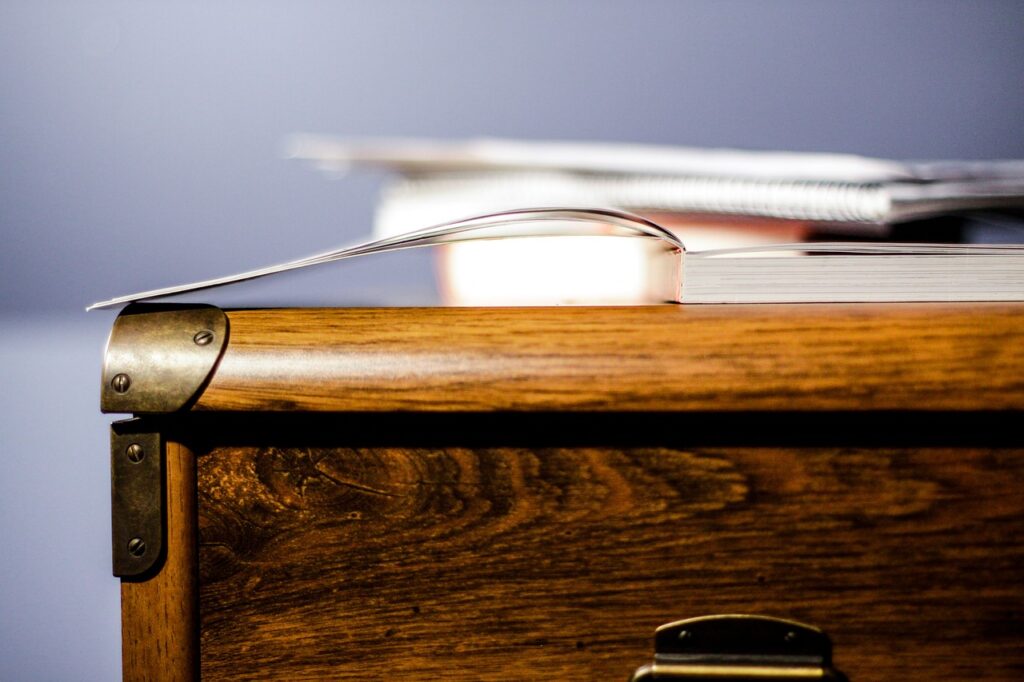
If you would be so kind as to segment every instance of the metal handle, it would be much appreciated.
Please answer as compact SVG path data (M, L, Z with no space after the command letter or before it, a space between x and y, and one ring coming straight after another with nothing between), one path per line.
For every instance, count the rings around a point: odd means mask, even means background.
M831 666L831 644L826 634L814 627L793 621L763 616L730 614L693 618L663 625L656 630L654 662L641 667L631 676L631 682L676 681L752 682L757 680L792 681L814 680L845 681L845 677Z

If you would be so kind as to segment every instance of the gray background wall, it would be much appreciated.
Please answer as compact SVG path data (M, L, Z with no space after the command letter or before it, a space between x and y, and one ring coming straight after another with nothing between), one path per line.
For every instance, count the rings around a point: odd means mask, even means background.
M359 176L333 182L279 156L282 138L291 131L447 137L483 135L838 151L901 158L1024 157L1024 4L1017 2L564 2L215 2L0 2L0 236L0 458L0 680L107 680L119 674L118 583L110 577L105 417L97 414L98 374L103 341L113 313L83 314L84 304L110 295L236 271L346 242L368 232L378 177ZM415 304L435 301L427 253L410 253L335 268L247 291L249 303L283 298L303 302Z

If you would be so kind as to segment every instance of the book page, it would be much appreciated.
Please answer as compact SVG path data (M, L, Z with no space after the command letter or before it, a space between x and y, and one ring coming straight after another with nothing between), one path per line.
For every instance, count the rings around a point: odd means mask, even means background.
M885 244L832 242L828 243L798 243L693 252L685 254L679 300L686 304L883 302L1024 301L1024 245L1003 245Z
M645 237L661 241L670 249L683 252L684 246L671 232L644 218L626 212L606 209L542 208L504 211L440 224L394 236L331 250L296 260L219 278L125 295L92 304L86 310L100 309L138 301L159 298L246 281L287 271L359 256L441 244L479 240L507 239L517 237L570 236L583 235L594 236Z

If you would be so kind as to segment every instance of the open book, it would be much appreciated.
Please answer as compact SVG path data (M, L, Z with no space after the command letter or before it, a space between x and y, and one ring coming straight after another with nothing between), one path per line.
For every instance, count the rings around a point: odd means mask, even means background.
M661 245L666 267L653 270L654 280L649 299L685 303L852 302L887 301L1024 301L1024 245L957 245L874 243L795 243L689 252L674 234L648 219L619 210L580 208L541 208L503 211L445 223L230 276L122 296L90 305L87 310L176 295L365 255L433 245L523 237L594 237L646 239Z
M383 170L385 174L374 217L373 235L380 238L399 236L410 228L522 207L584 206L628 211L658 222L686 244L688 252L743 247L770 247L752 267L774 267L775 244L812 241L883 240L898 242L1021 242L1024 231L1024 160L908 162L839 154L749 151L615 143L484 139L450 140L363 138L350 139L304 134L291 137L287 153L336 175L338 171ZM656 245L644 240L619 241L598 239L523 239L510 243L474 241L441 246L433 254L439 298L450 305L537 305L567 303L627 304L678 297L664 288L666 264Z

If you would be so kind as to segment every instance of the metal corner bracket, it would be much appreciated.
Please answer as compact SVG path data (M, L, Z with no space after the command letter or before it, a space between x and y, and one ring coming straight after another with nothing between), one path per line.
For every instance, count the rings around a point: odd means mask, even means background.
M111 424L111 478L113 575L124 578L141 578L158 569L165 555L165 535L166 523L164 477L164 443L160 433L147 426L143 420L133 419Z
M125 308L113 323L104 358L101 395L101 411L108 413L170 413L182 409L200 392L215 368L227 344L228 320L223 311L213 306L189 306L158 304L132 304Z

